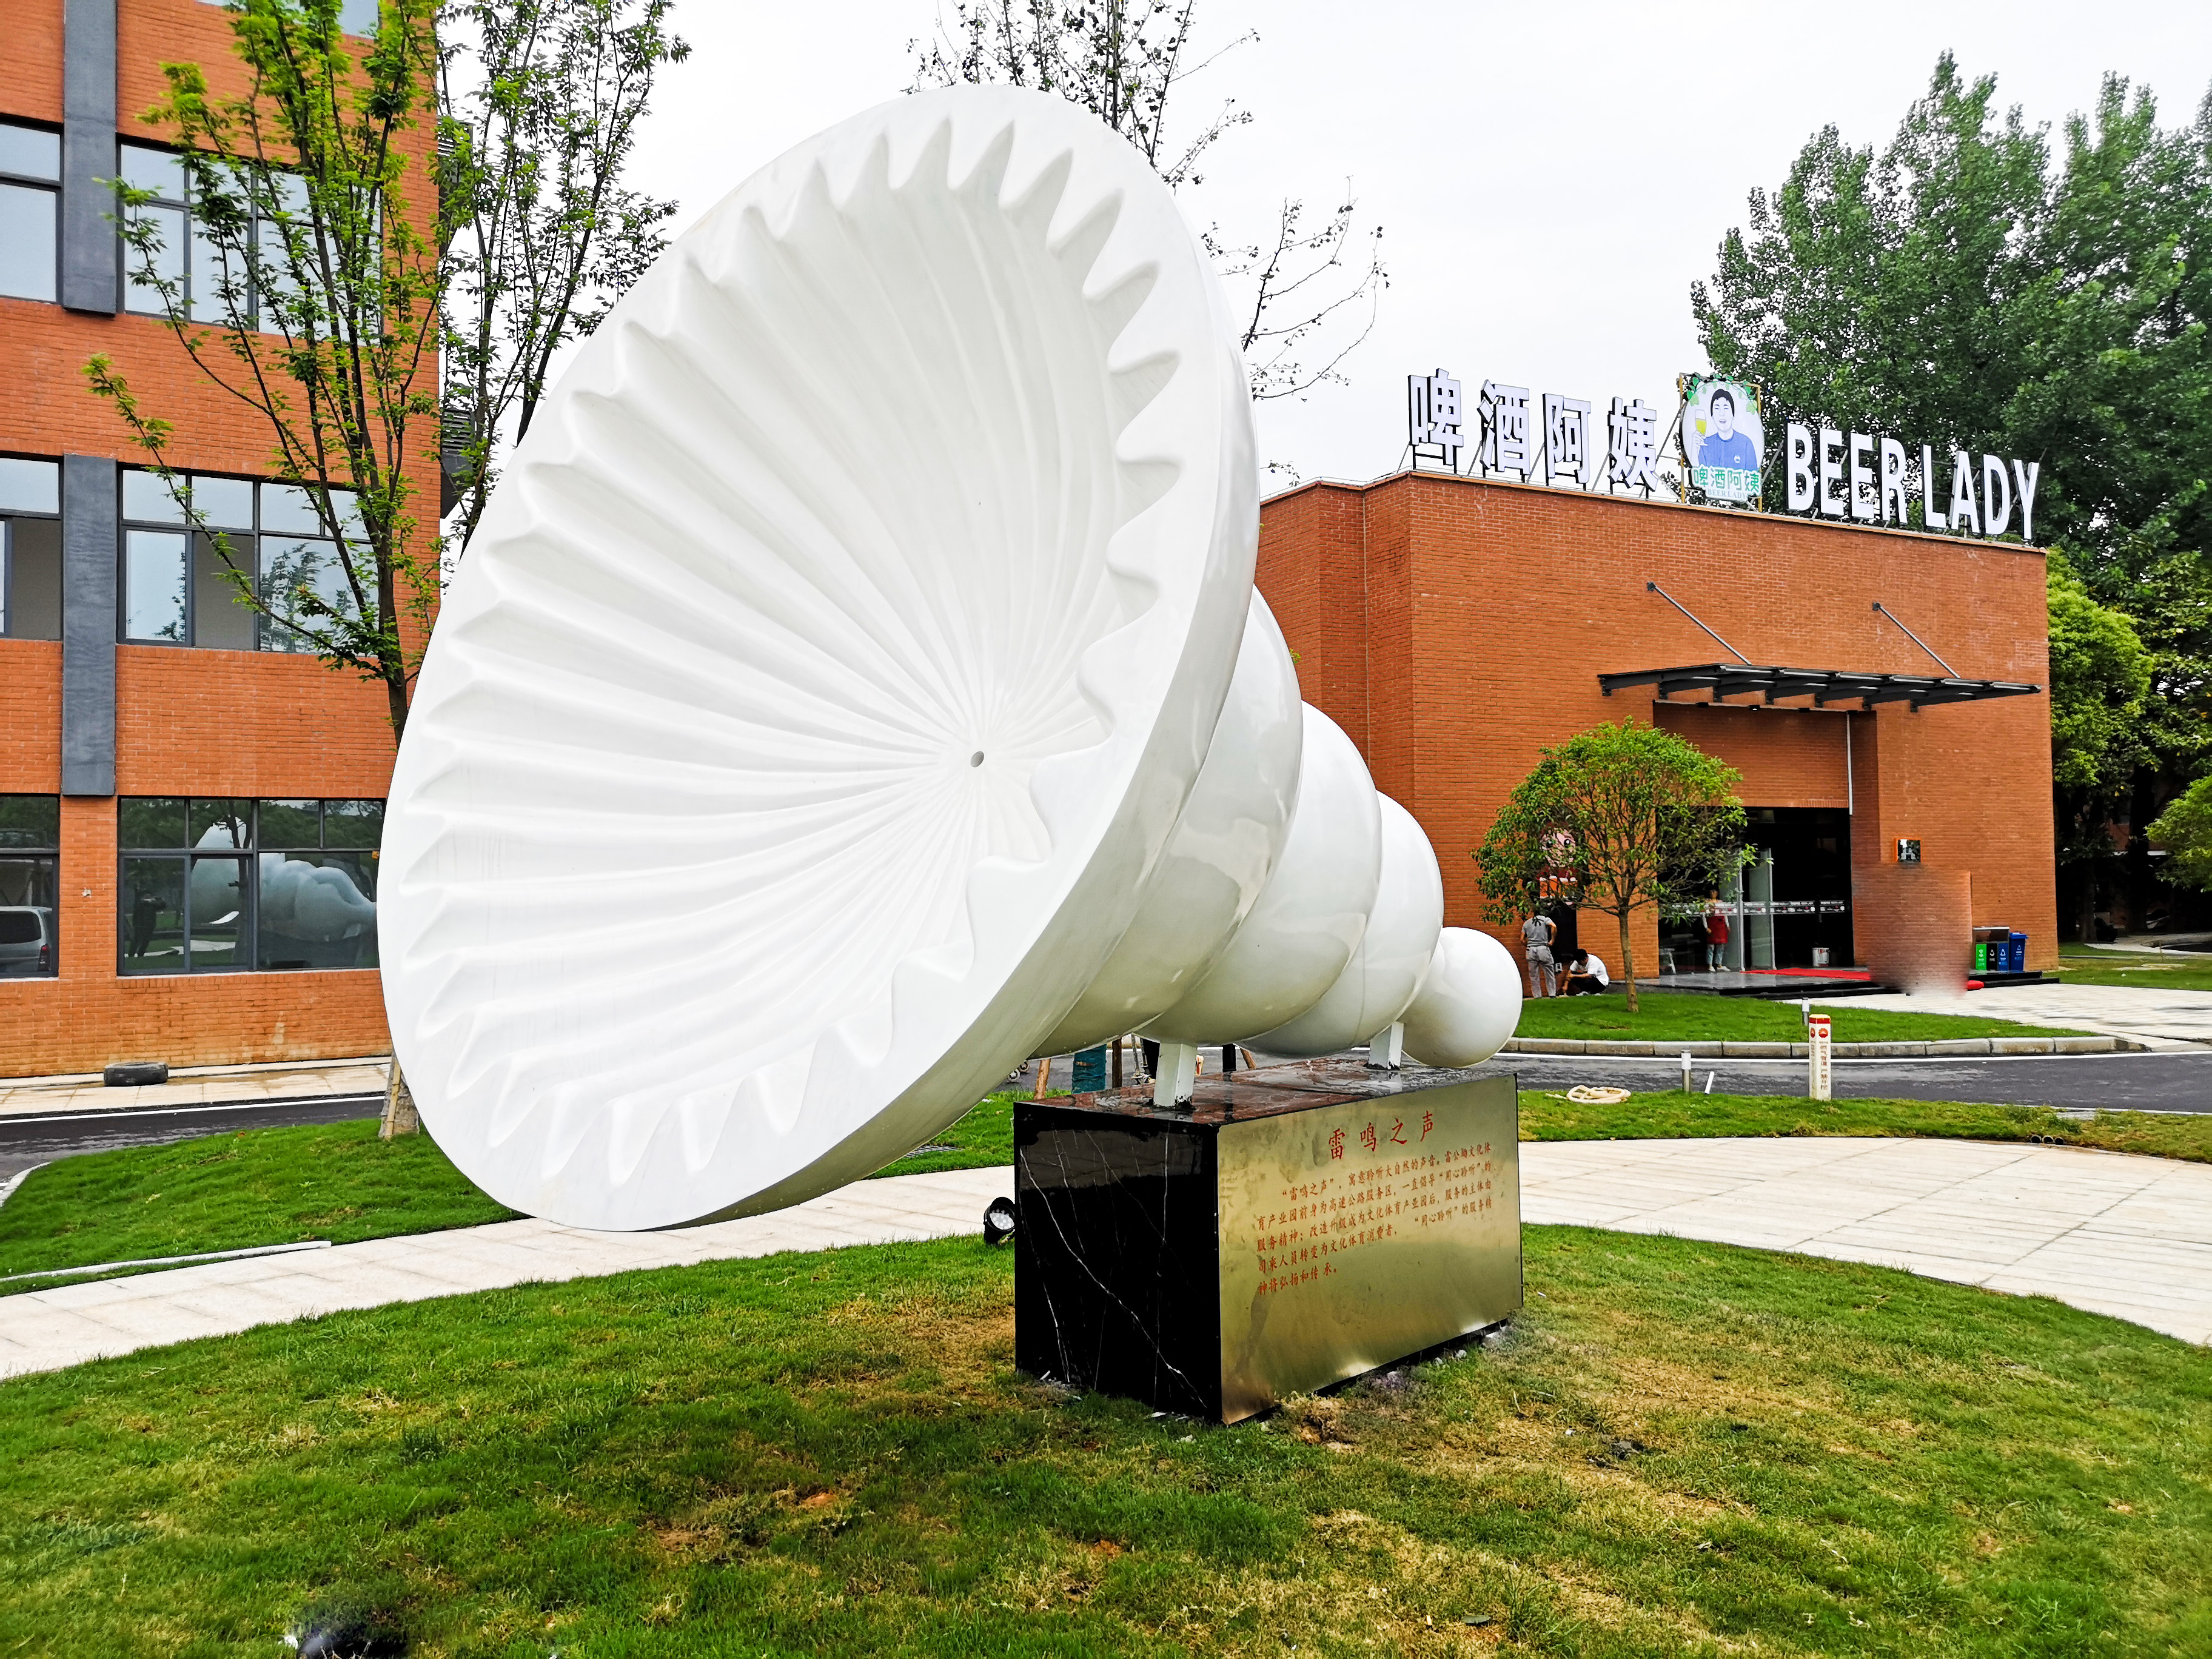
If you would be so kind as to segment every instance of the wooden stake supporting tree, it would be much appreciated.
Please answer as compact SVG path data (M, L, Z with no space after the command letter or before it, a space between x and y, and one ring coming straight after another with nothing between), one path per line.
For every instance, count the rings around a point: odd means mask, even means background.
M1564 874L1573 884L1578 906L1616 917L1623 983L1631 1012L1639 1007L1629 918L1634 910L1692 902L1747 860L1744 811L1734 793L1741 775L1674 733L1632 720L1594 727L1543 753L1497 816L1475 857L1488 920L1503 924L1539 909Z

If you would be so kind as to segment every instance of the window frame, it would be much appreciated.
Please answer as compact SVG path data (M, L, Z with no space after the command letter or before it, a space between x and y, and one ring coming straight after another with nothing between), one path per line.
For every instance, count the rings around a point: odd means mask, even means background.
M186 150L127 135L118 135L118 178L124 174L125 153L133 149L177 160L182 180L178 196L156 195L143 207L178 213L182 223L181 247L176 250L184 319L189 326L227 326L227 317L199 314L200 296L195 289L195 252L203 245L196 229L198 212L191 172L181 164ZM133 303L135 250L124 240L122 225L118 223L118 313L166 320L167 307L140 307ZM263 331L261 292L250 268L246 273L246 326L254 332ZM257 204L252 210L248 240L249 261L258 253L264 216ZM220 304L220 288L210 298L210 303Z
M56 509L52 513L0 506L0 639L31 638L15 632L16 611L14 592L15 577L13 524L18 519L60 523L60 463L58 458L0 451L0 459L28 460L52 466L55 471Z
M33 799L53 803L56 832L52 844L20 847L0 844L0 859L46 861L49 868L55 899L52 908L53 927L49 964L43 974L7 976L35 979L58 979L61 964L60 918L62 914L60 882L61 842L59 793L19 792L0 792L0 799ZM42 908L46 907L32 905L22 908Z
M45 296L3 295L0 298L15 299L28 303L59 303L62 259L60 204L62 168L58 159L55 177L46 179L0 168L0 184L43 191L50 199L53 217L52 241L53 249L52 269L50 274L50 294ZM58 150L62 134L60 129L39 122L9 116L0 117L0 125L47 134L54 137Z
M115 975L132 979L213 975L380 971L380 957L367 963L265 965L261 959L263 858L361 859L379 865L383 816L389 798L357 797L118 797L117 805ZM131 889L127 878L131 863L159 860L177 867L181 904L176 913L182 946L180 967L172 970L129 967L131 919L125 907ZM245 960L198 967L193 958L192 872L196 861L231 857L240 861L239 936ZM150 846L129 841L124 818L128 807L146 800L179 800L185 813L182 845ZM245 800L249 813L245 846L201 851L192 839L198 808L227 800ZM265 844L261 821L264 805L313 799L316 807L316 847L309 848L290 842L275 848ZM374 800L378 807L376 845L366 847L330 846L328 825L331 807ZM372 955L378 949L372 927ZM377 902L373 893L365 896L373 907Z
M264 544L271 538L289 545L312 543L338 549L341 545L319 527L312 533L269 530L265 526L264 492L271 489L307 490L307 487L211 470L183 472L189 489L204 479L244 483L252 494L252 525L211 525L206 532L197 528L180 511L175 519L158 520L131 517L127 508L127 480L134 475L155 480L166 494L167 486L154 469L128 466L118 469L117 485L117 640L119 644L165 648L240 651L240 647L200 644L195 541L222 532L250 542L251 579L256 596L264 598ZM185 639L174 641L131 635L130 539L132 532L177 534L184 538ZM275 629L282 626L253 607L247 607L252 627L252 654L308 655L271 642ZM349 519L358 519L358 492L343 486L326 485L343 531Z

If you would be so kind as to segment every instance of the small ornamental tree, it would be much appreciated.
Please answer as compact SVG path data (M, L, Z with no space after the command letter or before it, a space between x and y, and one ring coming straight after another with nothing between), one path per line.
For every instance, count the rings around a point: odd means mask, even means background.
M1744 860L1745 814L1734 793L1740 774L1676 735L1633 720L1595 726L1543 753L1538 764L1516 787L1475 854L1487 918L1500 924L1534 911L1565 874L1577 888L1578 906L1613 915L1618 922L1621 980L1632 1012L1638 1005L1629 919L1632 910L1692 904Z

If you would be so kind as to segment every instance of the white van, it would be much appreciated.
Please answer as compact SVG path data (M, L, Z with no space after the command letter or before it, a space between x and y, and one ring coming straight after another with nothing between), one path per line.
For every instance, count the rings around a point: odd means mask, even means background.
M27 906L0 906L0 978L49 976L56 970L57 913L50 908Z

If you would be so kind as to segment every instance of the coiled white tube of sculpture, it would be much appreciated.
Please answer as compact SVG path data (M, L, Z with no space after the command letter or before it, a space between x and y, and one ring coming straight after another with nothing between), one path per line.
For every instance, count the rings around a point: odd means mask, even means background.
M1481 967L1486 938L1443 930L1434 854L1331 721L1302 704L1282 635L1252 588L1259 495L1245 375L1216 279L1166 189L1122 140L1060 100L1007 88L965 87L896 100L817 137L749 179L671 247L587 341L533 422L446 598L394 772L381 860L380 952L392 1036L428 1128L466 1175L514 1208L589 1228L665 1228L782 1207L870 1172L944 1127L1020 1060L1143 1027L1182 1042L1261 1039L1272 1053L1318 1054L1401 1024L1417 1059L1459 1065L1492 1053L1518 1013Z

